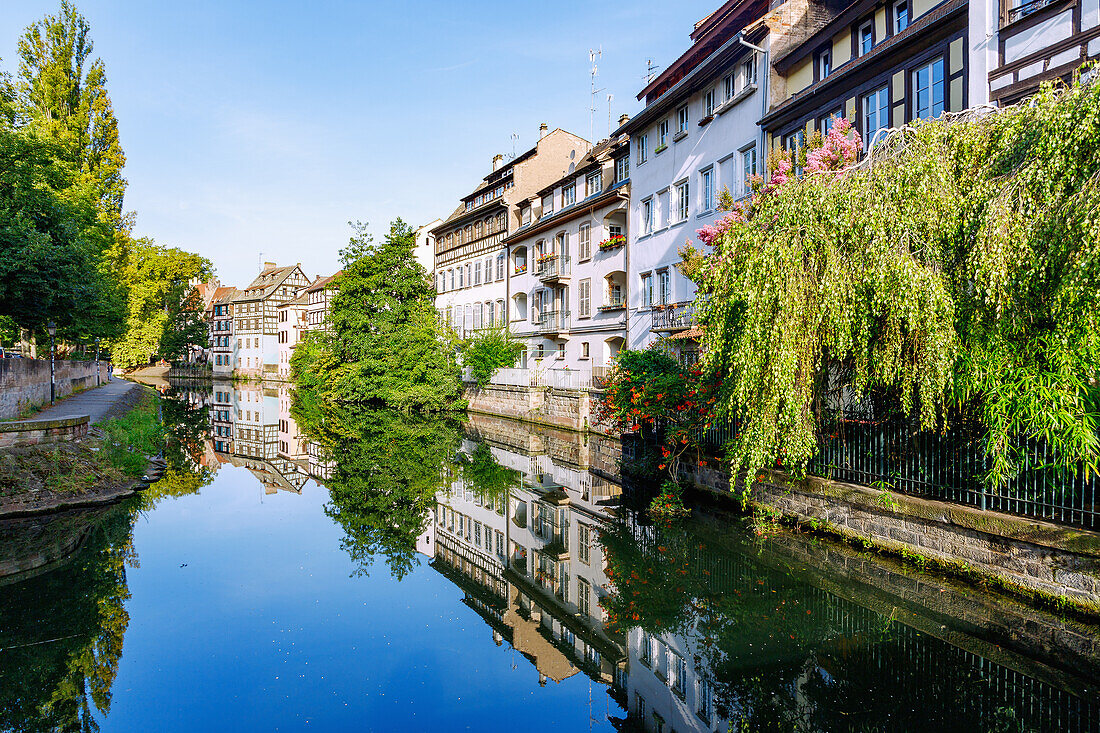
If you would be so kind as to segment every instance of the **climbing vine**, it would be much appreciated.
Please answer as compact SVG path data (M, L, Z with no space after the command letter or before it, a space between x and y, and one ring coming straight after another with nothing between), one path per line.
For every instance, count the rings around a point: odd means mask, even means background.
M1100 83L1047 86L1026 103L1004 110L963 113L893 131L863 162L854 159L861 146L846 124L837 124L816 149L805 154L805 175L793 178L790 158L779 158L770 179L750 200L698 235L708 251L685 248L685 270L700 286L695 310L703 328L704 381L718 385L718 415L740 426L729 455L736 476L781 462L797 470L815 453L818 400L828 390L854 401L874 390L887 390L927 429L948 429L942 419L946 408L964 408L982 420L989 483L996 485L1030 465L1021 441L1038 437L1051 443L1056 468L1093 473L1098 466L1098 380L1100 345Z

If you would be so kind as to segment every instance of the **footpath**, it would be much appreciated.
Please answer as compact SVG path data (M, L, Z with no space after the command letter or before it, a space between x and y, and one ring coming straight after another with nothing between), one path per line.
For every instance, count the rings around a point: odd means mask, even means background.
M98 387L86 390L66 398L28 418L32 420L48 420L89 414L89 424L94 424L118 415L131 407L133 402L140 393L140 386L136 383L121 379L115 379Z

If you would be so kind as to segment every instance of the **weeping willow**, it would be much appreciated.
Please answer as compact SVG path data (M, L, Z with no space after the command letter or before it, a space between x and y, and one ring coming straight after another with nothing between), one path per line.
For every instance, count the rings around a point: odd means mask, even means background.
M951 429L942 418L949 409L965 408L982 426L989 470L984 480L995 486L1027 467L1020 441L1037 437L1050 442L1058 469L1095 472L1100 454L1097 409L1100 337L1100 82L1066 87L1046 86L1031 100L1008 109L974 111L895 130L866 159L845 171L808 174L757 195L745 220L725 229L690 274L700 285L696 311L703 327L704 373L722 385L721 413L741 426L729 453L736 476L776 464L801 467L817 450L815 400L840 375L844 388L857 397L885 389L928 430Z

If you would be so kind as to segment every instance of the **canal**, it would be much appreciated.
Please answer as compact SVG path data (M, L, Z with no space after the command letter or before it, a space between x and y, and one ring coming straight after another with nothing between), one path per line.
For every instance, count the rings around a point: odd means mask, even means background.
M195 731L289 730L1004 731L1100 731L1100 635L1095 627L847 547L782 529L759 535L743 519L697 508L689 521L655 525L633 509L648 491L644 460L623 460L618 442L476 415L455 419L410 417L378 409L329 409L283 386L170 387L162 404L170 432L167 475L140 496L110 507L0 520L0 730Z

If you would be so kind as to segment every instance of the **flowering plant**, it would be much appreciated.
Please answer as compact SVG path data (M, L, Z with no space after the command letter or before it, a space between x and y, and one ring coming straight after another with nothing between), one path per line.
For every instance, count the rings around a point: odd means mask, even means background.
M600 250L608 250L623 246L626 244L626 237L622 235L616 235L600 242L598 246Z
M541 263L556 259L559 256L555 253L549 253L538 256L538 262Z
M515 274L523 274L527 272L527 264L521 265L516 265L514 271Z

